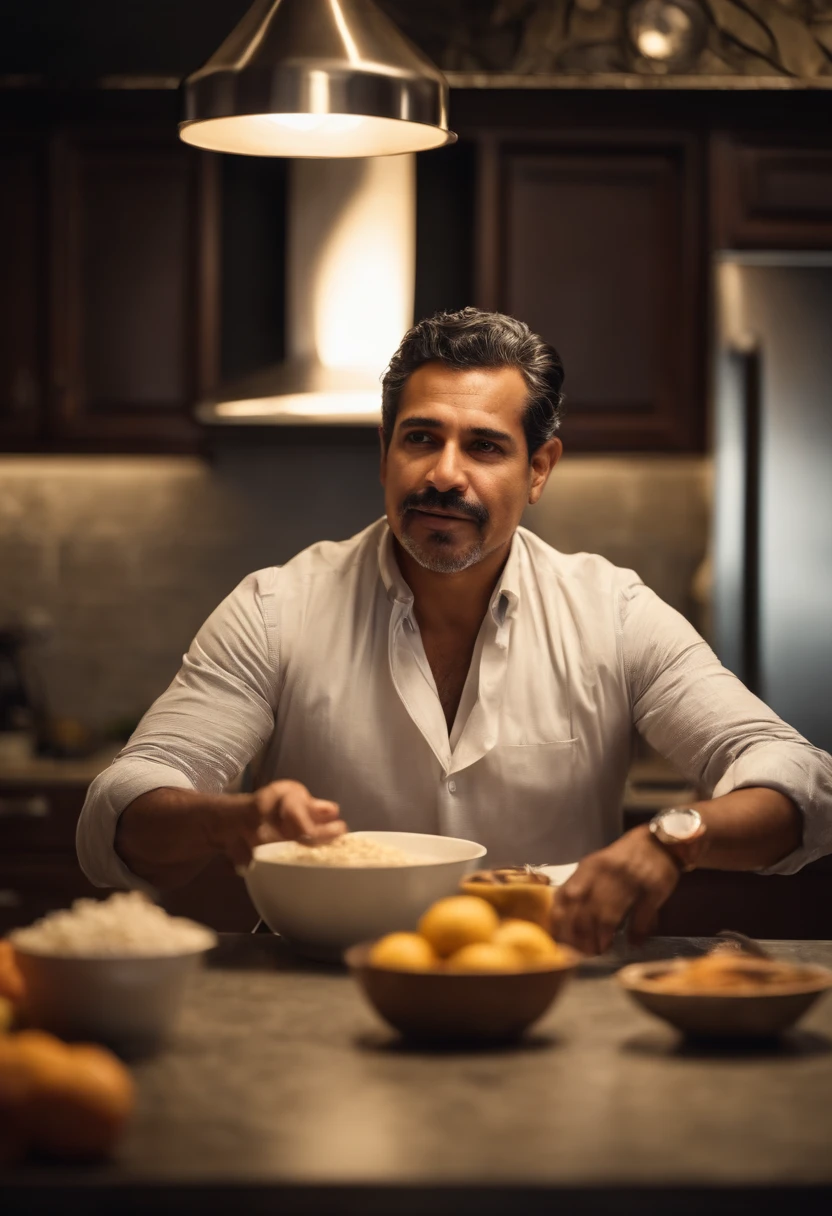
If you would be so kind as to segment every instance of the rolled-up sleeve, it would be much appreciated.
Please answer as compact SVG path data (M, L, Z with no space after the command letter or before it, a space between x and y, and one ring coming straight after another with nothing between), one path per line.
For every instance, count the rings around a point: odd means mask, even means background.
M619 620L621 653L630 692L634 723L645 739L709 796L718 797L738 789L758 786L776 789L792 799L803 815L802 846L762 873L789 874L832 850L832 757L810 744L731 674L690 624L635 577L619 590Z
M277 572L275 568L250 575L216 609L198 632L172 684L146 713L127 745L113 762L90 786L77 828L76 843L80 867L95 886L147 888L145 884L126 867L115 851L114 841L119 815L134 799L156 788L177 788L209 793L221 793L273 734L277 700L279 657L269 610Z

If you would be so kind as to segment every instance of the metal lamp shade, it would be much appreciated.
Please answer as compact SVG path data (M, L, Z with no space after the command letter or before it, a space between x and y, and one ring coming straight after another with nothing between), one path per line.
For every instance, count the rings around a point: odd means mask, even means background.
M210 150L261 156L310 157L363 157L414 152L453 143L457 136L448 130L448 85L443 75L370 0L257 0L213 57L184 83L185 117L179 128L183 141Z

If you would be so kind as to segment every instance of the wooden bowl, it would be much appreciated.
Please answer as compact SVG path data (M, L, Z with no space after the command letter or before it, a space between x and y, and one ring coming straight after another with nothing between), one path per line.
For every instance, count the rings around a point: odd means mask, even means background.
M715 1038L771 1038L789 1029L832 984L832 971L820 966L804 965L797 968L800 974L796 981L753 990L730 992L716 990L682 993L663 991L654 982L684 968L688 961L679 959L629 965L617 973L617 980L635 1001L645 1009L690 1036Z
M538 967L532 970L502 973L415 972L374 966L367 961L373 943L363 943L345 951L345 961L370 1003L385 1021L405 1037L424 1041L507 1042L518 1038L547 1011L581 960L582 955L566 947L560 947L564 960L553 966Z

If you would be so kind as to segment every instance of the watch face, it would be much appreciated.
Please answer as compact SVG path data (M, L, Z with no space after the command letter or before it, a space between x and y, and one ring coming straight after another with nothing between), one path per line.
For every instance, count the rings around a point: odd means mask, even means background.
M672 808L662 813L660 817L661 828L669 836L676 840L684 840L696 834L701 826L701 818L698 812L691 808Z

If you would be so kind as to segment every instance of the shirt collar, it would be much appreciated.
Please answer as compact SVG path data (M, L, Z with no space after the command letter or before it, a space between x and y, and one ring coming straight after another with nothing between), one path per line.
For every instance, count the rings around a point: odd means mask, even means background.
M508 617L513 615L519 602L521 580L520 576L521 542L516 530L512 538L509 555L491 601L492 616L498 625L503 625Z
M491 601L491 613L497 624L502 626L509 615L513 615L520 598L520 583L521 542L516 530L512 540L509 555ZM378 546L378 560L380 575L389 600L412 605L413 592L404 580L395 557L392 532L385 519Z
M389 600L393 602L412 604L414 596L412 591L403 578L395 557L393 542L393 534L385 519L378 547L378 559L380 575Z

